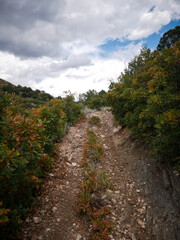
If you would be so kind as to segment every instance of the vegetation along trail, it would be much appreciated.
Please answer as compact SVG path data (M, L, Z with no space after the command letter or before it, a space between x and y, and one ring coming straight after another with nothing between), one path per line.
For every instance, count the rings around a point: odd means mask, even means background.
M41 240L46 239L51 240L70 240L107 239L126 240L130 239L135 240L155 239L159 240L180 239L179 204L179 177L166 167L148 157L148 151L140 141L134 139L132 134L127 129L119 127L115 127L113 117L110 111L106 110L102 110L94 113L89 113L74 126L70 128L68 133L59 144L59 156L57 157L55 165L44 184L42 194L38 201L39 206L31 211L27 217L22 229L20 237L25 240ZM92 209L101 209L107 207L111 210L103 224L109 222L113 223L113 227L109 229L108 237L101 238L97 229L97 221L95 227L95 218L78 213L78 205L83 184L83 179L87 178L84 163L84 147L87 141L87 134L89 128L96 135L98 142L102 144L103 150L102 155L95 164L95 170L98 172L105 172L111 180L113 187L105 189L92 199L95 194L91 195L91 205ZM100 119L99 123L90 124L90 119L96 115L96 119ZM84 207L89 210L90 205ZM98 227L103 229L102 225Z

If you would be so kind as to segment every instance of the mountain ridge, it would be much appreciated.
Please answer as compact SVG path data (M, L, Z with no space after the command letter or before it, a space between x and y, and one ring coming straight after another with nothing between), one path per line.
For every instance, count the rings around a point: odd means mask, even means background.
M15 86L17 86L1 78L0 79L0 85L4 85L2 86L6 85L11 84L9 85Z

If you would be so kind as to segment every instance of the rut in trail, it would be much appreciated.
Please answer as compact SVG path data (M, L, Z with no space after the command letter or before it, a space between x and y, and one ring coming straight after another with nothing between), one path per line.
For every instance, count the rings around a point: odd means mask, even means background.
M179 213L180 205L180 177L175 175L170 169L149 158L147 149L137 140L135 140L127 129L115 128L112 114L108 111L103 110L98 112L89 114L74 127L70 128L68 133L59 145L59 157L56 162L44 185L42 194L39 198L39 207L32 211L27 218L22 229L21 238L25 240L89 240L91 237L92 227L87 219L78 215L76 210L78 199L78 194L80 190L83 176L82 158L83 154L83 147L87 133L88 123L89 119L94 115L100 117L100 125L92 128L98 137L99 141L103 143L104 150L104 154L97 166L97 170L106 171L111 177L115 188L113 192L106 193L106 196L109 200L113 210L111 218L116 224L113 232L108 239L121 240L176 240L180 239L180 217Z

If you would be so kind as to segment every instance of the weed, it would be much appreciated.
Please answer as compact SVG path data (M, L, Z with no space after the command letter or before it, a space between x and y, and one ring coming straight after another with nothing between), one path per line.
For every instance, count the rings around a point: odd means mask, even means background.
M124 146L125 142L126 141L122 141L117 145L121 147Z
M92 116L89 121L90 126L97 125L101 124L100 123L100 118L97 116Z
M89 159L91 161L97 162L99 160L103 153L103 148L102 144L98 142L97 137L93 131L89 130L88 133L88 137L87 141L84 146L84 157L85 163L86 161L85 159Z
M102 193L109 189L113 190L113 186L110 177L104 172L98 172L95 165L98 159L99 160L103 153L102 144L98 142L97 137L93 131L87 130L87 139L84 145L84 170L85 174L84 178L82 182L82 188L79 196L79 200L77 209L79 213L88 216L92 224L93 228L93 239L96 240L101 240L99 239L107 240L109 239L109 235L113 230L113 222L108 219L109 214L111 213L111 209L106 204L102 197Z

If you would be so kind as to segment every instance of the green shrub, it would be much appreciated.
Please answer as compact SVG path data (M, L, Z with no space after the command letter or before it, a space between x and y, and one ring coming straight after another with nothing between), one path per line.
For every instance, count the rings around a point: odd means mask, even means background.
M88 133L88 139L84 146L84 158L85 162L89 160L92 161L97 162L99 160L103 153L103 147L101 143L99 143L96 135L93 131L89 130Z
M153 149L152 154L160 159L164 161L168 161L176 166L180 166L180 150L179 146L180 132L179 124L180 116L179 102L180 76L179 60L180 56L180 40L173 47L163 50L160 54L157 50L151 53L149 49L142 49L141 53L131 62L126 70L119 78L119 82L113 85L112 89L108 94L108 101L116 120L124 126L128 127L139 137L145 140Z
M80 102L85 106L91 109L99 110L103 107L107 106L107 100L106 102L107 93L103 90L102 90L99 92L98 92L94 90L90 90L83 94L80 94L79 98L79 102Z
M67 117L63 110L65 108L65 104L62 100L56 99L51 100L39 108L29 110L25 110L22 106L22 100L14 95L2 95L0 102L0 184L0 225L1 229L0 233L1 239L17 239L17 235L18 227L39 190L44 177L52 166L53 162L53 157L55 149L55 142L60 141L66 132L67 126ZM75 118L76 120L80 114L76 113L76 115L71 122L73 123ZM74 105L76 107L75 102Z
M100 121L100 118L96 116L92 116L89 121L90 126L97 125L99 125Z
M67 96L62 100L63 104L63 108L62 108L63 110L66 114L68 124L71 125L75 124L77 120L78 120L81 115L82 117L82 110L83 108L81 104L76 103L73 95L71 94L70 94Z

